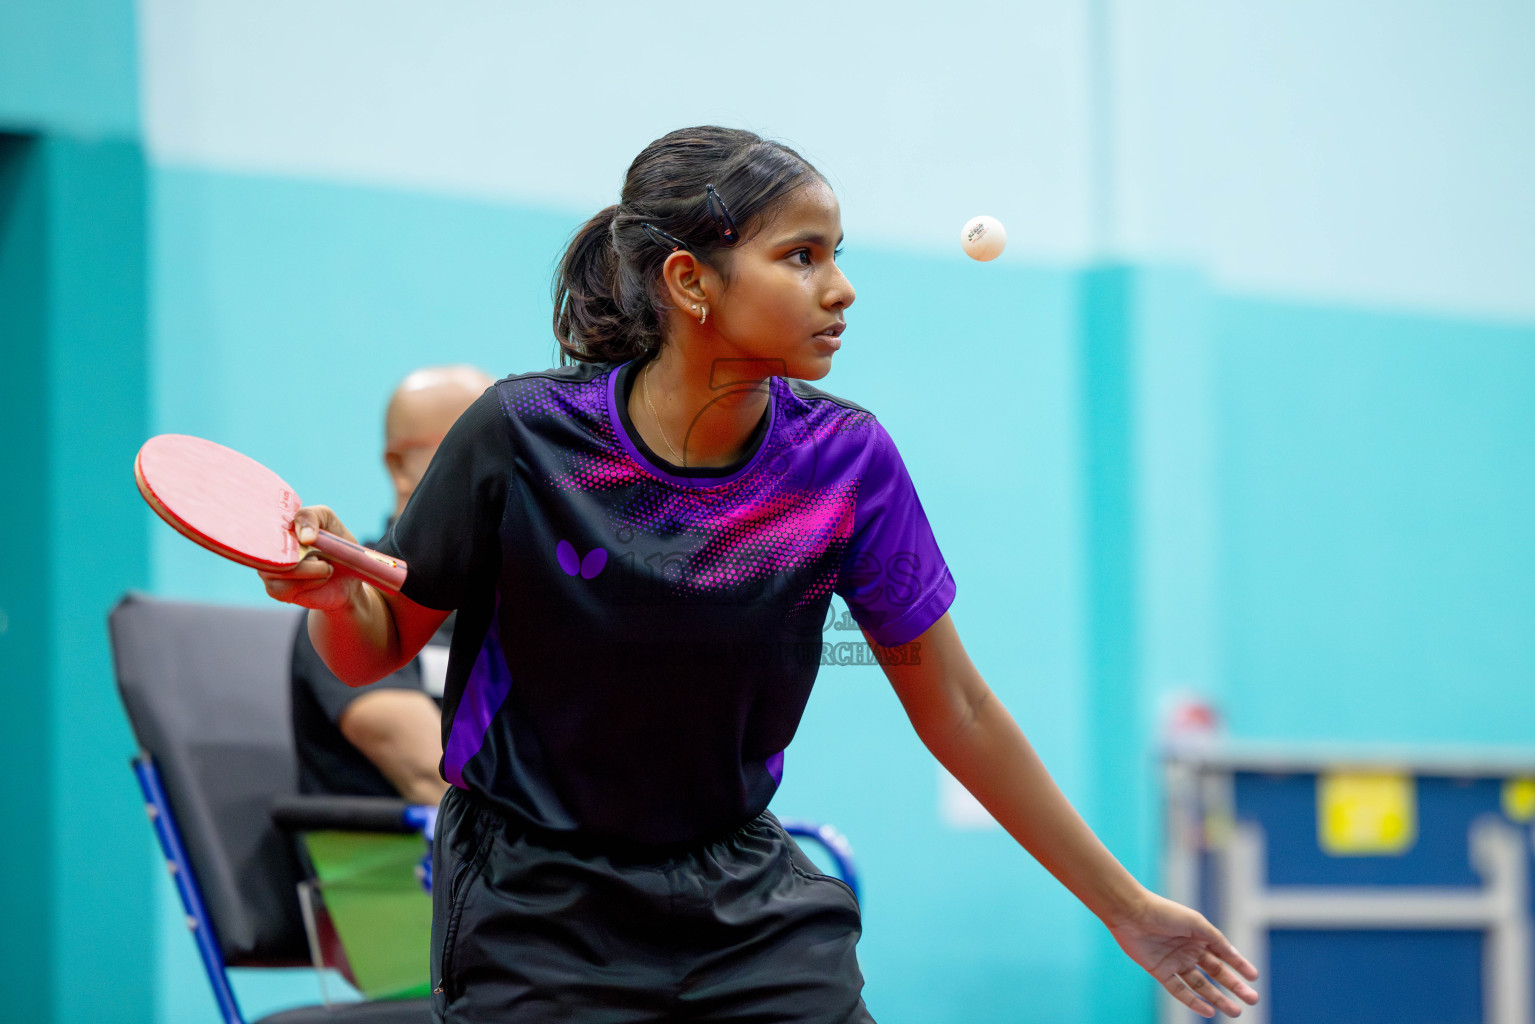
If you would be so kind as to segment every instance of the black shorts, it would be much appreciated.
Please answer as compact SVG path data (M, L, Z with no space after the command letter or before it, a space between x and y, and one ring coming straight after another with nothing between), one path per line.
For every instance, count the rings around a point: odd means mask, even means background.
M843 882L820 873L767 811L728 836L659 860L615 857L583 850L579 853L533 838L456 788L450 790L439 815L433 874L432 978L435 1019L460 1024L699 1022L873 1024L860 996L863 982L854 951L861 929L857 900Z

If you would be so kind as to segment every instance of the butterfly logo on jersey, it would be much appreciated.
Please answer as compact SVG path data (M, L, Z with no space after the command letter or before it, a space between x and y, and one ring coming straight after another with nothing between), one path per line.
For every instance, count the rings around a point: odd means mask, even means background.
M563 571L568 575L573 577L578 575L585 579L591 580L601 573L608 560L608 552L602 547L594 548L583 557L578 554L577 550L571 542L562 539L556 546L556 558Z

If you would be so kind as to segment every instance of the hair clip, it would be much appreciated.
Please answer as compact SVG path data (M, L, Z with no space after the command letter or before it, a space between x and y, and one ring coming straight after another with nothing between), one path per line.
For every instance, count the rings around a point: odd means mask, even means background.
M712 184L706 184L706 199L709 211L715 222L724 246L732 246L739 241L739 235L733 218L724 202Z
M641 226L651 241L664 248L669 248L674 252L689 248L686 244L674 236L647 222L642 222Z

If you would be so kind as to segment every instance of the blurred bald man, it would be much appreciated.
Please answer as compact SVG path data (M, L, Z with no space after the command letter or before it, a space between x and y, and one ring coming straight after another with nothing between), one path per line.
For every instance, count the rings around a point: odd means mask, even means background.
M301 793L402 797L415 804L437 804L447 788L439 769L442 752L440 705L453 620L452 615L415 660L397 672L367 686L349 687L330 672L317 654L304 627L297 630L292 657L292 714ZM393 393L386 410L384 462L396 492L392 519L400 514L424 474L441 440L463 411L494 382L486 373L468 366L422 368L408 375Z

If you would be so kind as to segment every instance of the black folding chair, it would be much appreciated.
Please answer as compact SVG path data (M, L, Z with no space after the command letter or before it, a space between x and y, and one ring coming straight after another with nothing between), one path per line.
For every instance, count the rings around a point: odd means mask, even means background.
M168 601L130 592L111 612L109 624L120 693L141 751L131 762L225 1024L245 1024L227 975L228 967L289 967L313 962L296 891L303 876L290 839L272 821L273 806L296 796L296 775L288 705L289 650L299 616L292 610L236 608ZM304 1007L266 1016L258 1024L422 1024L430 1020L430 1000L416 999Z

